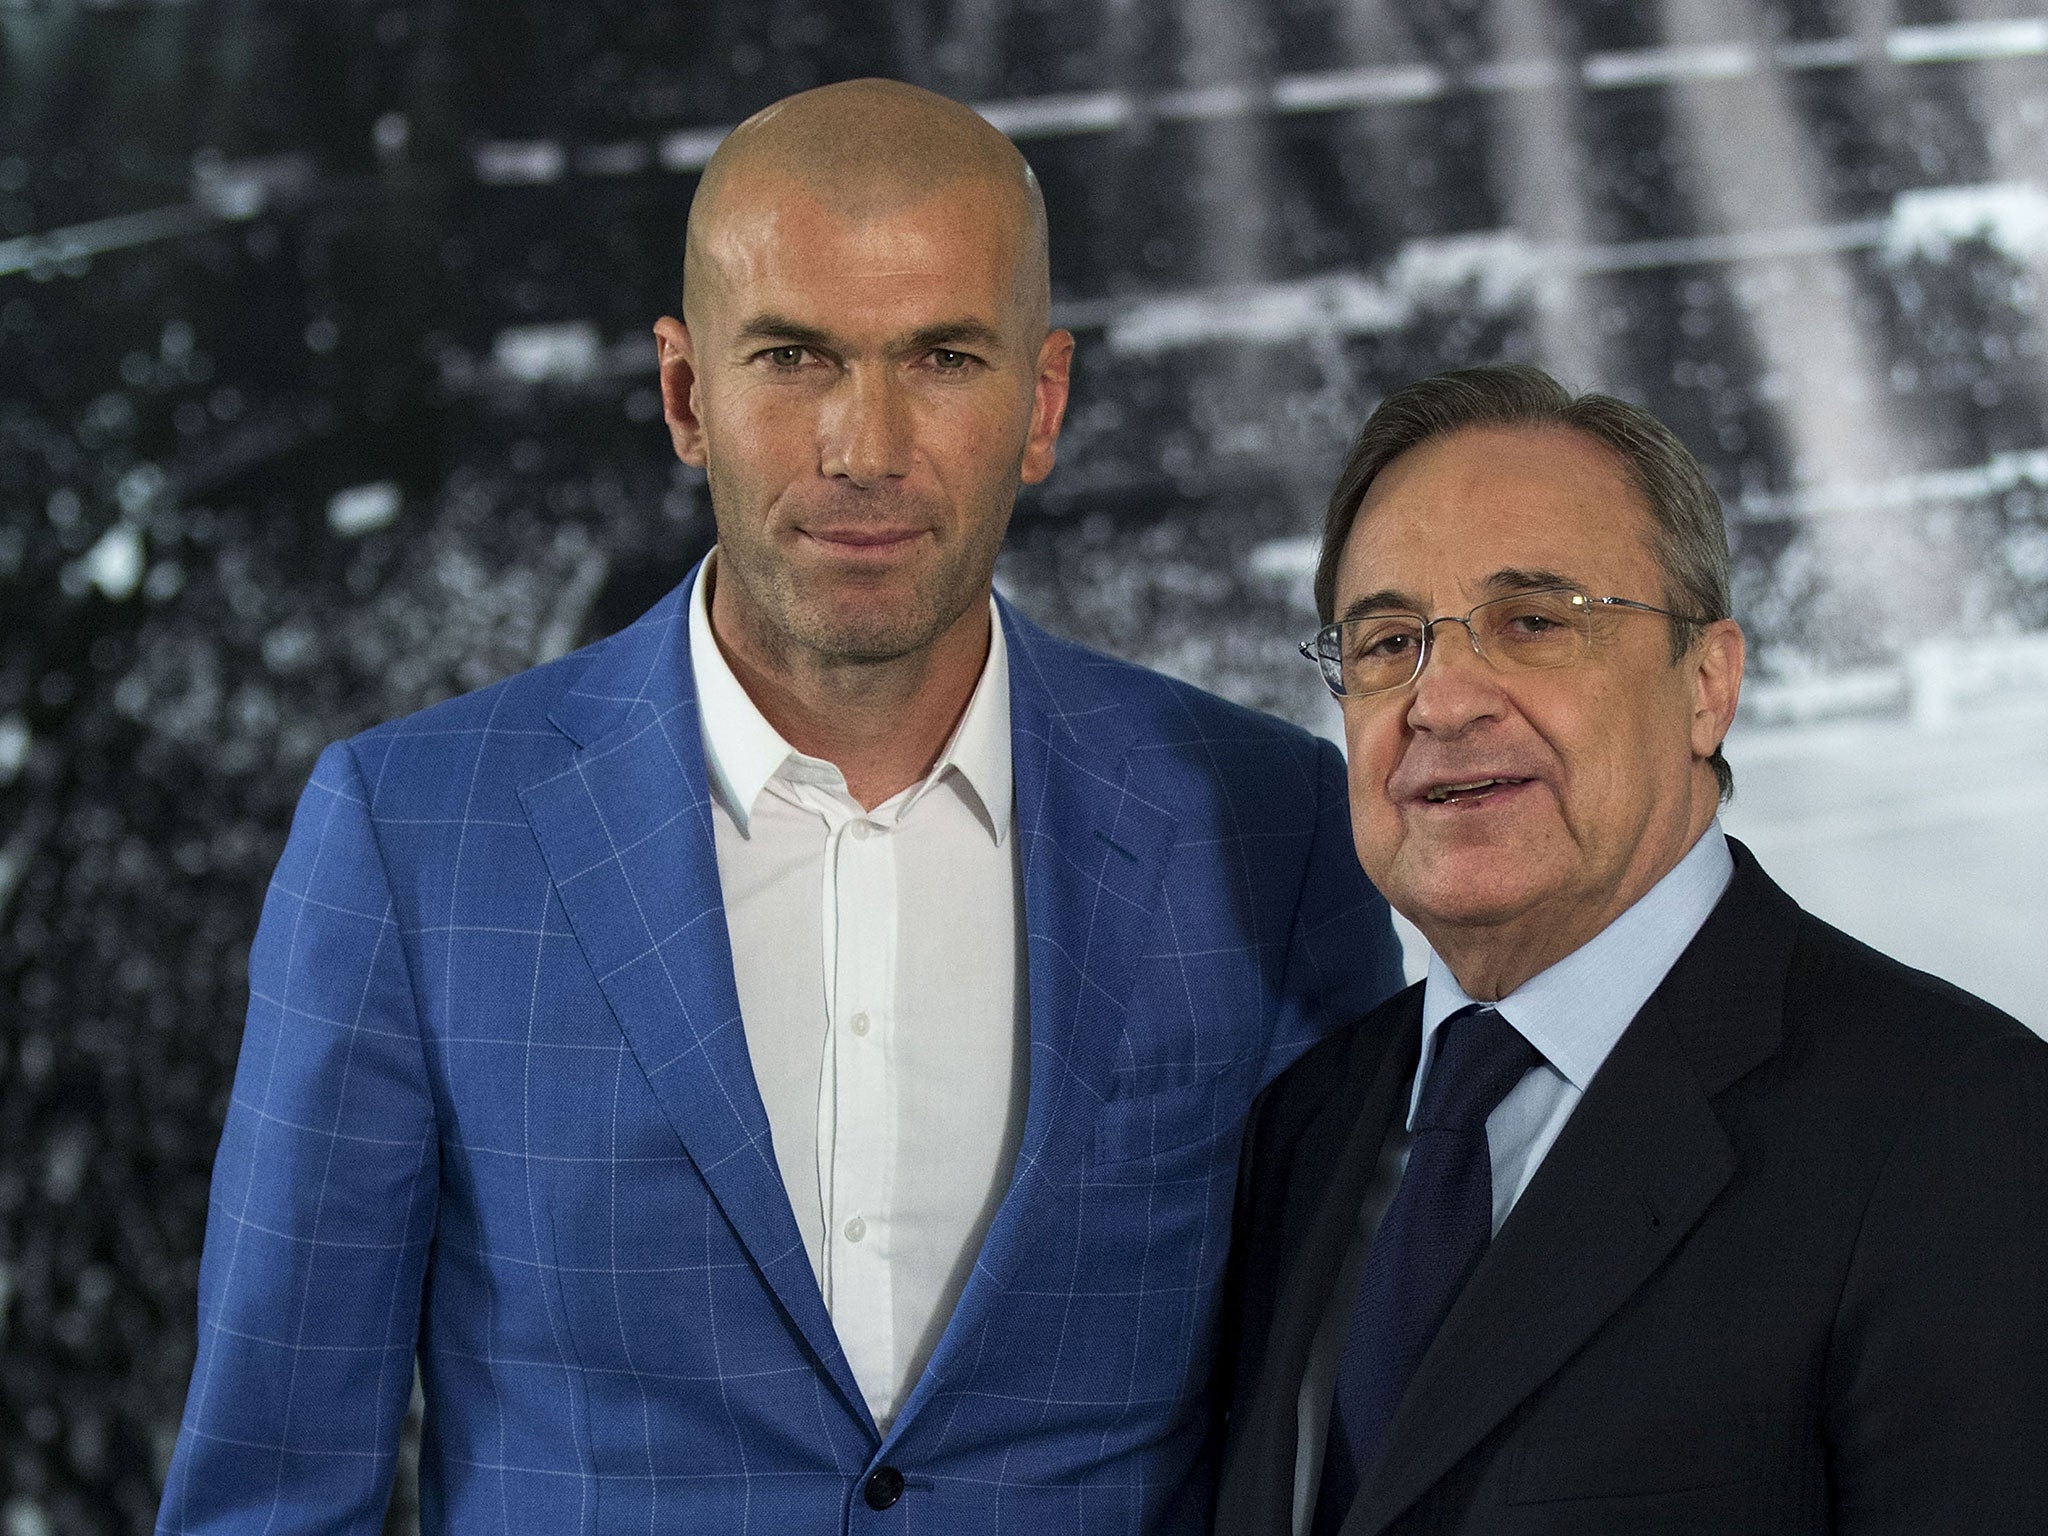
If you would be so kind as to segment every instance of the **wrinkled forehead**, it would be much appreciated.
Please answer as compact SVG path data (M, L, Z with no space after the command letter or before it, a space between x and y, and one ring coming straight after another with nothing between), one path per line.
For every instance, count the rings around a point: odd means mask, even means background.
M1542 572L1596 594L1654 599L1661 589L1649 509L1623 462L1606 444L1578 430L1555 427L1469 427L1424 442L1392 459L1372 482L1350 531L1338 568L1335 599L1340 610L1368 592L1395 591L1440 603L1473 602L1498 594L1503 573Z

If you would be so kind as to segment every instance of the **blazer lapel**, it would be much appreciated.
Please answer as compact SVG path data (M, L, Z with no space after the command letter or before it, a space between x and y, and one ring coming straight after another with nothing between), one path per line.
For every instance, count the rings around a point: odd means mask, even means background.
M825 1372L863 1423L869 1415L833 1330L785 1192L746 1045L716 862L710 798L688 650L688 580L634 625L605 643L550 717L580 747L569 768L522 791L523 804L576 937L665 1115L737 1235Z
M1256 1199L1281 1201L1280 1219L1238 1239L1275 1241L1278 1290L1271 1310L1272 1322L1256 1380L1233 1414L1231 1447L1219 1495L1218 1531L1285 1531L1291 1521L1298 1436L1298 1398L1311 1351L1357 1229L1360 1211L1391 1123L1404 1107L1420 1048L1421 987L1399 993L1362 1023L1345 1069L1304 1125L1280 1169L1250 1169Z
M1159 891L1177 828L1172 815L1144 798L1144 785L1132 781L1113 704L1088 699L1084 680L1044 633L1001 604L1010 664L1013 763L1028 956L1029 1060L1026 1120L1015 1169L956 1310L897 1422L904 1425L949 1372L1027 1249L1035 1204L1067 1199L1091 1152L1097 1113L1108 1096L1123 1017L1140 954L1157 920Z
M1618 1042L1444 1322L1388 1431L1384 1454L1342 1529L1345 1536L1380 1533L1571 1358L1684 1239L1734 1173L1735 1155L1709 1100L1773 1053L1780 1037L1782 983L1789 959L1792 905L1736 843L1737 873L1713 916Z

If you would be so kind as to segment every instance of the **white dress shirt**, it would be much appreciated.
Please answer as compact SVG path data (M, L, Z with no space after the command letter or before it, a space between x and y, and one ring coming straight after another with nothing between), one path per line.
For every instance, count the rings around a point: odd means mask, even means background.
M1014 837L1008 658L992 601L990 654L964 716L927 778L865 812L835 765L793 750L766 721L735 677L711 631L707 603L715 565L707 561L690 600L690 650L712 796L716 851L746 1043L793 1212L849 1366L879 1427L886 1433L952 1313L1011 1175L1025 1117L1028 1021L1021 875Z
M1733 859L1717 820L1664 877L1596 936L1492 1005L1543 1057L1503 1099L1486 1121L1496 1235L1621 1035L1711 914L1733 874ZM1369 1246L1403 1174L1426 1075L1433 1064L1439 1029L1455 1012L1474 1003L1433 950L1424 986L1421 1048L1405 1123L1386 1137L1378 1167L1361 1206L1358 1228L1310 1353L1298 1401L1294 1532L1306 1536L1313 1518L1336 1379Z

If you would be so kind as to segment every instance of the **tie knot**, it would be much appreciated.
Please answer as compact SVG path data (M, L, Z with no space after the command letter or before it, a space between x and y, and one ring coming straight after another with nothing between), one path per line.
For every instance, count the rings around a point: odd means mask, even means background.
M1424 1085L1416 1120L1416 1130L1440 1129L1470 1131L1483 1129L1486 1119L1528 1071L1542 1060L1541 1054L1493 1008L1473 1006L1453 1015L1439 1028L1437 1050Z

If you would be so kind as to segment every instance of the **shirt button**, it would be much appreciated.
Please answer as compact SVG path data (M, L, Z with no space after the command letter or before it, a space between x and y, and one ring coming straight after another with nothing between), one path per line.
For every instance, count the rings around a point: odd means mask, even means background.
M855 1014L850 1021L851 1032L858 1037L864 1037L869 1033L870 1027L869 1015L864 1011Z
M879 1512L890 1508L899 1500L904 1489L904 1478L899 1470L890 1466L883 1466L875 1471L867 1480L863 1489L864 1502L872 1509Z
M864 1238L867 1228L864 1220L861 1216L857 1215L848 1220L843 1229L844 1235L849 1242L858 1243Z
M871 822L860 821L854 823L851 829L852 836L859 840L866 840L872 836L875 830L874 826Z

